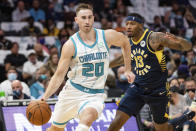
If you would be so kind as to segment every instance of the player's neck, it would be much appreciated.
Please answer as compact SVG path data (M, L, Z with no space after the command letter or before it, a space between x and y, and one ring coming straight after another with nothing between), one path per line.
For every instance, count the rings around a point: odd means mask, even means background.
M90 29L92 30L88 32L84 32L81 30L80 29L79 34L82 40L88 44L94 43L96 39L96 35L94 29Z
M132 37L132 40L136 42L137 41L141 38L144 32L143 28L142 30L138 30L136 35Z

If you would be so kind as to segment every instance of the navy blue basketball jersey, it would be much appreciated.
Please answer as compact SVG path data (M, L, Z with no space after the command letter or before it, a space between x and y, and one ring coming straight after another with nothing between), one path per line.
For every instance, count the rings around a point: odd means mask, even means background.
M131 47L131 54L132 66L134 74L136 75L135 82L137 84L141 87L148 88L156 88L161 86L165 86L167 79L167 73L166 62L165 57L163 53L163 50L158 51L154 51L150 46L149 41L149 37L152 32L147 29L146 29L140 39L136 42L131 39L130 41Z

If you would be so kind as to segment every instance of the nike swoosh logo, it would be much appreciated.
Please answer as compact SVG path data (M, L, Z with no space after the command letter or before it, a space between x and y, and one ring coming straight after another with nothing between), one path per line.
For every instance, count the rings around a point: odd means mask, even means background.
M162 92L160 92L159 95L163 95L166 91Z

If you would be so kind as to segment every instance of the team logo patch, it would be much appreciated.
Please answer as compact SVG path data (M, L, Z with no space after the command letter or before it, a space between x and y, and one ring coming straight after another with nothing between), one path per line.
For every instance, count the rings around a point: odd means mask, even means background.
M104 47L104 43L103 42L99 42L98 45L98 47Z
M140 43L141 47L144 47L146 43L144 42L146 41L141 41Z

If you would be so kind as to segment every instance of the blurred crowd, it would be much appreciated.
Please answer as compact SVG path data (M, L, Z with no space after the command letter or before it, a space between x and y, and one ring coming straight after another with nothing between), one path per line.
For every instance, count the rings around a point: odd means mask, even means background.
M49 81L56 69L60 56L62 46L69 38L73 34L79 29L74 21L75 10L79 2L85 2L88 0L0 0L0 51L3 52L10 51L10 53L6 55L3 61L0 65L0 100L31 99L37 99L41 98L47 87ZM142 15L145 19L145 27L154 31L167 32L183 37L192 42L192 50L185 52L181 52L165 48L164 53L166 57L168 73L168 81L170 86L171 96L170 116L172 116L172 119L179 116L184 112L194 99L196 87L196 0L171 0L169 1L159 0L92 0L90 2L94 5L95 27L103 29L113 29L126 34L125 27L125 18L129 13L136 12ZM124 74L125 68L121 66L116 68L110 69L105 89L109 97L120 97L126 90L130 86ZM151 115L148 107L146 104L141 112L142 123L148 128L145 130L154 130ZM10 40L8 36L20 38L27 37L35 37L36 41L33 45L29 44L25 50L25 53L20 53L22 44L12 39ZM17 31L9 30L4 30L3 23L25 23L21 29ZM113 59L117 57L121 54L120 48L112 47L111 51ZM50 45L45 41L46 36L50 36L54 38L54 42ZM187 131L191 128L191 123L185 123L181 129ZM59 92L65 83L67 78L65 76L65 79L58 91L51 98L57 98ZM62 26L57 26L59 22L61 22ZM39 23L41 27L36 24L34 23Z

